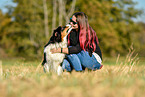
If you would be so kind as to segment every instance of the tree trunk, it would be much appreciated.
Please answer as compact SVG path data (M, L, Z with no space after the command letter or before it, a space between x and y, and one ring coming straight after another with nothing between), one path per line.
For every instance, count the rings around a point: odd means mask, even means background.
M44 21L45 33L46 38L48 38L49 34L48 27L48 10L47 9L46 0L43 0L43 4L44 12Z
M58 8L59 12L59 26L62 26L63 22L63 16L66 20L65 23L66 21L66 25L69 21L69 19L73 13L75 9L75 6L76 0L73 0L72 3L71 7L68 13L66 11L65 4L66 6L66 1L64 0L57 0L53 0L53 12L52 25L52 32L56 26L56 22L57 12L57 1L58 1L59 5L58 3L59 7L59 10Z
M52 25L52 31L53 31L56 25L56 21L57 9L57 4L56 0L53 0L53 12Z
M64 4L63 6L63 0L59 0L59 26L62 26L63 12L63 8Z
M65 8L66 3L65 5L65 1L63 4L63 15L64 15L66 19L66 23L70 22L69 21L70 16L74 13L76 0L74 0L72 1L71 10L70 8L68 15Z

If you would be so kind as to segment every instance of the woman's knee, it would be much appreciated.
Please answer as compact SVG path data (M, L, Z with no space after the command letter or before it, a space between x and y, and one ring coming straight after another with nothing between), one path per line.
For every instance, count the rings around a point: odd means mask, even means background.
M69 54L71 55L67 55L67 58L70 63L75 70L78 71L82 71L82 68L81 63L79 57L75 54Z
M87 51L83 51L83 49L81 52L76 55L79 57L79 58L81 62L82 66L86 67L87 68L92 70L96 70L100 68L101 64L100 66L100 62L99 64L94 55L92 55L91 57Z

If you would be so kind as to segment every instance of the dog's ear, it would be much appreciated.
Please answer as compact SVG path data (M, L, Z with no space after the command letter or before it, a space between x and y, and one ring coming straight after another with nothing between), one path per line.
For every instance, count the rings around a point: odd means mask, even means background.
M59 32L61 32L62 27L60 26L54 31Z
M55 34L55 38L56 36L57 38L58 32L53 33Z
M62 27L60 26L54 31L54 33L55 31L54 36L58 37L56 36L61 33L61 31Z
M54 30L53 35L53 36L57 36L58 32L60 35L62 27L60 25L58 28Z

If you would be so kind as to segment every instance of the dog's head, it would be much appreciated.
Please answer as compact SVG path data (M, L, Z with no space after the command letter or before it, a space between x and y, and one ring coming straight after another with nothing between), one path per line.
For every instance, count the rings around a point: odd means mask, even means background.
M71 29L71 26L69 25L67 25L63 27L60 26L56 29L53 31L53 34L50 39L49 43L61 42L65 39L63 38L67 38L65 37L70 33Z
M53 35L51 37L49 42L51 43L60 42L61 42L61 33L62 27L60 25L58 28L53 31Z
M58 28L54 30L53 34L52 38L53 36L53 42L61 42L61 35L62 27L60 25Z
M54 30L53 35L50 40L52 44L53 43L57 42L61 42L65 39L64 38L68 37L67 36L70 32L72 28L71 29L71 25L67 25L63 27L60 26L56 29Z
M61 41L65 40L63 39L66 38L69 33L71 32L72 28L73 27L69 24L67 24L63 29L61 32Z
M45 47L51 43L55 43L58 42L58 43L63 41L65 37L66 39L67 36L70 32L72 28L71 29L71 25L67 25L63 27L60 26L56 29L53 31L53 35L51 37L49 41L44 47Z

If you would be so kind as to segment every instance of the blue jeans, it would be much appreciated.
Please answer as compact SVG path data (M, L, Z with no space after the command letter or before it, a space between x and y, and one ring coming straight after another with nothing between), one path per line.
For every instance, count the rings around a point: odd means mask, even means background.
M70 71L72 71L74 69L77 71L83 71L83 68L81 67L83 67L87 68L91 70L95 70L100 69L101 64L98 62L94 56L93 54L92 57L90 57L88 52L83 50L81 52L77 54L73 54L67 55L67 56L66 60L65 58L62 64L62 66L63 70Z

